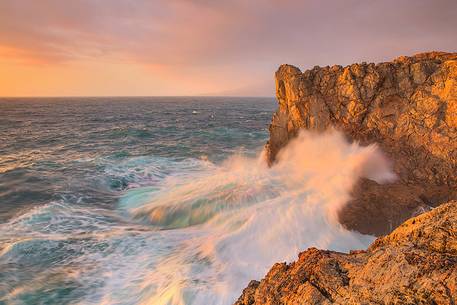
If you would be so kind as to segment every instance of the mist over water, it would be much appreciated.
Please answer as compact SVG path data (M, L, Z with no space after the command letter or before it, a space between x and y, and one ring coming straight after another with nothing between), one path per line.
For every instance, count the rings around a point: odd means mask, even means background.
M31 205L0 223L0 301L9 304L232 304L250 280L262 278L274 262L295 260L299 252L311 247L345 251L366 247L374 238L346 230L337 222L337 213L349 199L350 190L360 176L382 182L394 179L388 163L376 146L363 147L349 143L336 130L318 134L303 132L280 153L277 164L269 169L262 155L262 146L267 136L266 130L244 128L242 123L235 127L237 119L228 117L218 121L218 126L200 126L192 122L196 138L204 132L215 150L233 143L231 150L223 150L222 157L198 154L200 141L195 141L195 151L177 157L175 153L143 153L140 145L165 145L157 141L149 142L148 136L139 140L128 154L113 158L116 148L108 157L93 155L77 164L87 167L84 173L95 190L85 192L87 184L67 189L47 203ZM227 109L214 103L206 108L190 104L179 106L190 111L200 111L201 118L189 117L202 123ZM251 104L252 116L248 119L257 120L258 126L267 123L255 115L269 104L263 100ZM210 140L216 129L228 124L227 130ZM112 202L97 204L95 198L105 198L104 193ZM262 136L248 140L253 131ZM172 136L182 138L184 130ZM236 143L235 139L244 139L245 143ZM108 189L99 181L108 181ZM226 143L218 143L225 136ZM95 163L95 169L87 166ZM249 149L238 149L243 145Z

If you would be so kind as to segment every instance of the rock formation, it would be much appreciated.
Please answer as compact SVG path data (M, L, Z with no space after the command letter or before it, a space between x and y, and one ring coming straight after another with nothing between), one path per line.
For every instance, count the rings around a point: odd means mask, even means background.
M288 265L284 263L276 263L261 282L252 280L235 305L349 304L457 304L457 200L457 152L457 53L430 52L408 57L401 57L389 63L371 64L354 64L349 66L317 67L302 73L297 67L282 65L276 73L276 86L279 108L273 117L270 127L270 140L266 147L269 160L273 167L278 151L303 128L318 131L334 128L344 132L348 139L364 144L377 143L390 159L398 178L395 182L381 185L368 179L361 179L353 191L352 199L339 215L340 222L348 228L375 235L390 234L379 238L366 250L354 251L348 254L311 248L301 253L297 261ZM404 220L427 210L431 210L407 221L391 232Z
M273 266L264 279L260 281L252 281L235 304L237 305L348 304L456 304L457 300L457 201L452 201L421 215L407 221L387 236L379 238L365 251L355 251L347 254L311 248L301 253L297 261L288 265L284 263L278 263Z
M278 151L303 128L320 131L332 127L343 131L349 139L365 144L377 142L393 163L393 168L398 177L397 182L381 185L368 179L361 180L353 192L353 199L340 213L340 221L345 226L363 233L378 235L387 233L411 216L447 201L457 198L457 53L430 52L408 57L401 57L391 62L375 64L360 63L348 66L316 67L302 73L298 68L283 64L276 73L276 88L279 108L273 117L270 127L270 140L266 147L269 160L273 164Z

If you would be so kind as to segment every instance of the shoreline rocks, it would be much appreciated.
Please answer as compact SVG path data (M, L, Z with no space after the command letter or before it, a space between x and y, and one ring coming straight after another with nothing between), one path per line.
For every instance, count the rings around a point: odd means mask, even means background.
M349 254L311 248L299 254L298 260L290 264L276 263L262 281L251 281L234 305L363 304L457 304L457 53L429 52L408 57L402 56L391 62L375 64L360 63L347 66L316 67L303 73L294 66L282 65L276 73L276 89L279 106L270 124L270 139L266 146L267 157L272 167L279 151L303 129L322 131L332 128L342 131L349 140L365 144L377 143L391 161L393 169L398 178L395 182L383 184L367 179L361 179L353 189L352 198L339 214L339 220L346 228L373 235L386 235L375 240L367 250L352 250Z
M276 263L261 282L252 280L234 305L261 305L327 304L456 304L457 288L457 201L452 201L407 221L387 236L378 238L367 250L352 251L348 254L311 248L299 254L298 260L290 264Z
M376 64L370 63L353 64L348 66L316 67L303 73L292 65L282 65L276 73L276 89L279 108L273 116L270 128L270 139L266 146L267 156L273 167L277 153L302 129L321 131L331 127L342 131L352 141L357 141L363 145L376 142L393 163L393 169L398 177L397 182L382 184L363 178L353 191L352 199L340 213L340 222L349 229L378 236L388 233L408 218L452 199L457 199L457 53L429 52L408 57L402 56L390 62Z

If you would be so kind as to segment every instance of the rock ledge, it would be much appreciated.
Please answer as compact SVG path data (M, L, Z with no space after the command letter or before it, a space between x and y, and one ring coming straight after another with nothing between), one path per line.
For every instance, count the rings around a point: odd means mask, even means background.
M292 264L278 263L273 266L264 279L260 281L252 281L234 305L246 305L340 304L456 304L457 288L457 201L452 201L421 215L407 221L387 236L379 238L366 250L354 251L347 254L311 248L299 254L298 260Z

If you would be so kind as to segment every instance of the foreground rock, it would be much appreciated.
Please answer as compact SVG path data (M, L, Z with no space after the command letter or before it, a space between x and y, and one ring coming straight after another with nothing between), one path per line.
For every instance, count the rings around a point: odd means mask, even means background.
M452 201L424 214L407 221L390 234L377 240L365 251L357 251L347 254L311 248L301 253L297 261L289 265L282 263L276 263L261 282L252 281L235 304L240 305L269 305L282 304L286 305L311 304L456 304L457 300L457 201Z
M274 163L276 153L297 135L299 129L324 130L331 127L341 130L351 139L366 144L376 142L393 162L393 168L398 177L396 182L382 185L370 180L362 180L354 190L353 199L340 213L340 221L347 227L363 233L378 235L386 234L411 216L447 201L457 198L457 53L432 52L409 57L401 57L391 62L376 64L354 64L349 66L317 67L302 73L298 68L288 65L281 66L276 74L276 86L279 108L273 117L270 129L270 140L266 147L270 162Z

